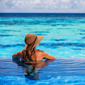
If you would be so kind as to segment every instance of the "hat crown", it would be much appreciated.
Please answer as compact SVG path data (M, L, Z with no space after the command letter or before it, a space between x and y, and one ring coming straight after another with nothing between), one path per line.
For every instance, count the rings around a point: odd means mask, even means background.
M31 33L29 35L28 33L25 37L25 43L29 45L30 44L35 40L37 36Z

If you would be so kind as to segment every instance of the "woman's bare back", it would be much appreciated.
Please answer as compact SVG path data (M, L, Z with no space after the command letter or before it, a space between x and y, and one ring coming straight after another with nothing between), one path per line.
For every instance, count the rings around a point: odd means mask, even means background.
M39 61L43 59L43 58L50 59L55 59L55 57L51 55L47 54L47 53L40 50L36 50L35 48L35 52L31 57L31 59L34 61ZM17 52L19 53L14 53L12 57L15 58L22 58L22 51Z

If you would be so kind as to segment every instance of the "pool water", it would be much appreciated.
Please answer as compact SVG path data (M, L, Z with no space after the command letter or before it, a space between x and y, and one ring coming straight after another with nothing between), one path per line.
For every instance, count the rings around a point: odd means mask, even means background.
M36 66L36 68L32 69L34 68L28 67L30 66L26 64L26 67L24 64L24 66L20 64L20 63L19 61L18 65L14 63L14 61L10 58L8 59L0 59L1 64L0 65L0 85L5 85L3 84L10 85L28 85L32 84L37 85L43 84L41 85L59 85L57 84L65 85L63 84L68 85L76 85L74 84L80 85L84 85L85 83L85 59L77 59L67 58L57 59L53 61L50 60L44 63L45 64L41 66L43 67ZM29 75L27 74L26 71L29 73L31 74ZM33 70L35 70L30 72L30 69Z
M0 17L0 64L0 85L22 85L26 84L27 85L31 84L38 85L42 84L49 85L54 85L58 84L67 85L85 85L85 58L84 60L85 54L85 18L83 17L52 17L47 17L49 18L43 17L40 18L36 17L13 17ZM38 47L35 48L38 49L39 49L44 51L56 57L56 60L52 61L45 62L41 62L44 63L44 66L38 67L36 67L37 69L38 70L34 69L33 74L27 75L28 74L24 71L28 71L28 70L27 66L23 67L21 63L18 66L12 59L12 54L24 49L25 44L24 42L24 38L27 33L33 33L37 35L43 35L44 38L43 39L40 43ZM32 67L31 65L31 69L33 69Z

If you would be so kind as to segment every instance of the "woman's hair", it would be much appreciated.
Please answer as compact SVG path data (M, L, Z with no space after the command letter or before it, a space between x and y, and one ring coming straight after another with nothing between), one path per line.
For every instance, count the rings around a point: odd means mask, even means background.
M33 43L27 46L26 50L23 50L22 53L22 60L32 60L31 57L35 52L35 46L33 49L33 47L35 43L34 41ZM36 59L35 58L35 60L36 60Z

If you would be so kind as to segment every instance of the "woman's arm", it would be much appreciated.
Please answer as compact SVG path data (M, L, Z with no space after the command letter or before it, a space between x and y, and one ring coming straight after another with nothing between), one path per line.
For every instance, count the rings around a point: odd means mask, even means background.
M45 52L43 52L42 56L44 57L42 58L52 59L56 59L54 56L50 55Z
M19 53L14 53L12 56L12 58L21 58L22 56L22 51L17 52Z

